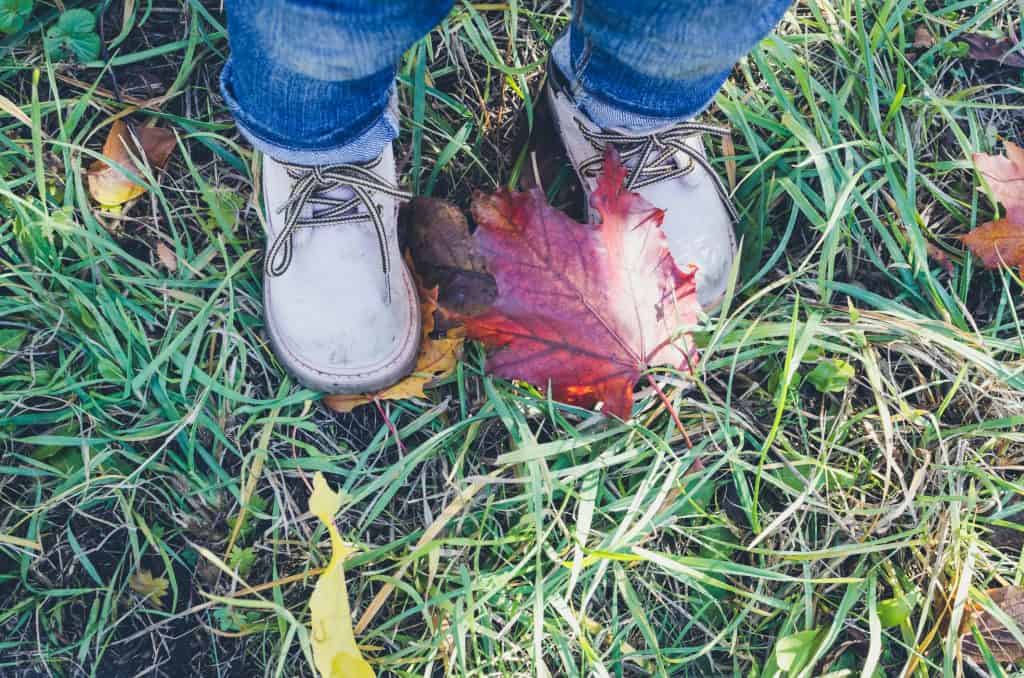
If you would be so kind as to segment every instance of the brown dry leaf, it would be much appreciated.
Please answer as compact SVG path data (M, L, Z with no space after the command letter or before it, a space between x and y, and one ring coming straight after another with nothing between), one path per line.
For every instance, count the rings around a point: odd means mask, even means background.
M985 224L962 237L963 241L988 269L997 268L1002 265L1024 267L1024 149L1011 142L1005 142L1005 156L997 156L980 153L973 154L974 163L990 188L996 200L1005 207L1005 217Z
M458 207L444 200L426 197L417 197L402 206L403 225L408 235L409 249L414 255L417 270L429 287L437 283L431 278L436 268L452 268L486 273L486 261L476 251L465 215Z
M997 221L989 222L963 236L962 240L982 262L986 268L993 269L1002 265L1015 266L1024 266L1024 224L1016 223L1003 219Z
M176 135L167 128L141 127L131 129L119 118L111 126L103 148L103 155L137 175L141 175L140 168L133 158L143 159L153 168L163 168L176 145ZM143 194L147 188L134 182L118 169L101 160L97 160L90 166L87 176L89 191L93 198L103 207L117 207Z
M394 386L377 393L352 395L342 394L329 395L324 398L324 403L333 410L344 413L350 412L357 407L378 400L398 400L426 397L425 389L433 382L451 373L456 366L465 338L462 328L449 329L442 338L435 339L430 336L435 330L435 312L438 307L438 288L426 289L420 284L423 337L416 366L412 374Z
M928 256L941 266L949 275L953 275L954 271L954 267L952 263L945 252L933 243L929 242L926 245L926 249Z
M178 267L178 262L175 252L163 242L158 242L156 246L156 255L163 266L172 273L176 271Z
M426 287L440 287L440 305L466 315L474 315L489 307L497 295L497 287L493 277L487 271L485 259L477 252L465 214L453 204L439 199L418 197L403 206L401 215L403 231L406 235L414 260L416 270Z
M148 569L143 569L131 575L128 581L130 588L152 602L155 607L163 609L163 598L167 592L169 587L169 583L164 577L154 577Z
M1009 629L992 614L976 605L972 605L974 625L982 637L996 661L1002 664L1017 662L1024 658L1024 648ZM1024 630L1024 588L1016 586L1009 586L991 589L986 593L994 604L1022 630ZM970 627L966 626L962 646L963 653L979 661L983 661L981 650L970 631Z
M976 33L964 33L956 39L967 43L969 47L968 56L977 61L989 61L998 63L1003 66L1018 68L1024 68L1024 55L1016 43L1007 38L996 39Z
M914 36L914 41L912 46L919 49L928 49L932 47L936 44L935 38L925 26L921 25L916 28Z

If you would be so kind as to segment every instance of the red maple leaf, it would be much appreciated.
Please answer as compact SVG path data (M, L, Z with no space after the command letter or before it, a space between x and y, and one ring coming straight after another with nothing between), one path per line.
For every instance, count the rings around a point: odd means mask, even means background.
M603 401L605 411L627 420L631 414L634 385L648 368L658 366L687 369L695 356L691 337L680 329L696 321L698 306L693 270L682 272L671 257L661 225L665 213L622 186L626 171L613 150L606 154L603 173L590 202L600 217L600 224L580 224L549 205L539 188L521 194L504 190L491 195L476 195L472 209L478 226L473 238L497 282L498 294L491 307L479 315L461 318L470 337L498 350L488 358L488 369L497 376L527 381L540 386L550 385L555 399L588 407Z

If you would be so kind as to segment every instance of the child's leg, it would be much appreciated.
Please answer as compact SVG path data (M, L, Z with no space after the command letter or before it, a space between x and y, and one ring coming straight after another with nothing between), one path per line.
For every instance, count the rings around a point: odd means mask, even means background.
M256 148L279 160L309 165L364 161L377 157L385 145L397 136L396 123L386 112L398 64L404 51L448 14L454 0L227 0L231 56L222 73L222 91L239 125Z
M663 120L691 118L705 109L726 79L733 66L773 28L793 0L575 0L572 28L554 49L555 62L571 82L578 103L600 126L618 126L646 117Z
M404 51L446 15L453 0L227 0L232 54L222 74L222 91L242 131L263 154L261 193L268 239L264 267L264 312L266 333L281 364L301 383L318 391L356 393L380 390L400 380L414 367L421 336L420 312L414 282L398 248L397 209L402 197L391 143L397 134L397 120L389 105L398 63Z

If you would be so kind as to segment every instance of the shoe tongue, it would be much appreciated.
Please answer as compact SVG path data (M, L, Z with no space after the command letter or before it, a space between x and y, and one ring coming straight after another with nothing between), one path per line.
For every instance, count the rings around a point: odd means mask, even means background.
M342 202L350 200L355 196L354 190L350 186L341 185L328 190L319 190L314 193L315 197L320 198L325 198ZM301 213L301 217L306 218L314 217L327 210L332 209L331 205L322 204L312 199L304 203ZM365 208L361 209L361 206L357 203L355 207L356 210L365 211Z

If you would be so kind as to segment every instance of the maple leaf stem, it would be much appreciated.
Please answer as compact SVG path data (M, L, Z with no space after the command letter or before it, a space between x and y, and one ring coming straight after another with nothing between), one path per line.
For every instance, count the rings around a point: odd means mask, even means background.
M676 411L671 405L667 397L652 375L648 374L647 379L669 413L683 437L688 450L692 450L693 446L692 442Z

